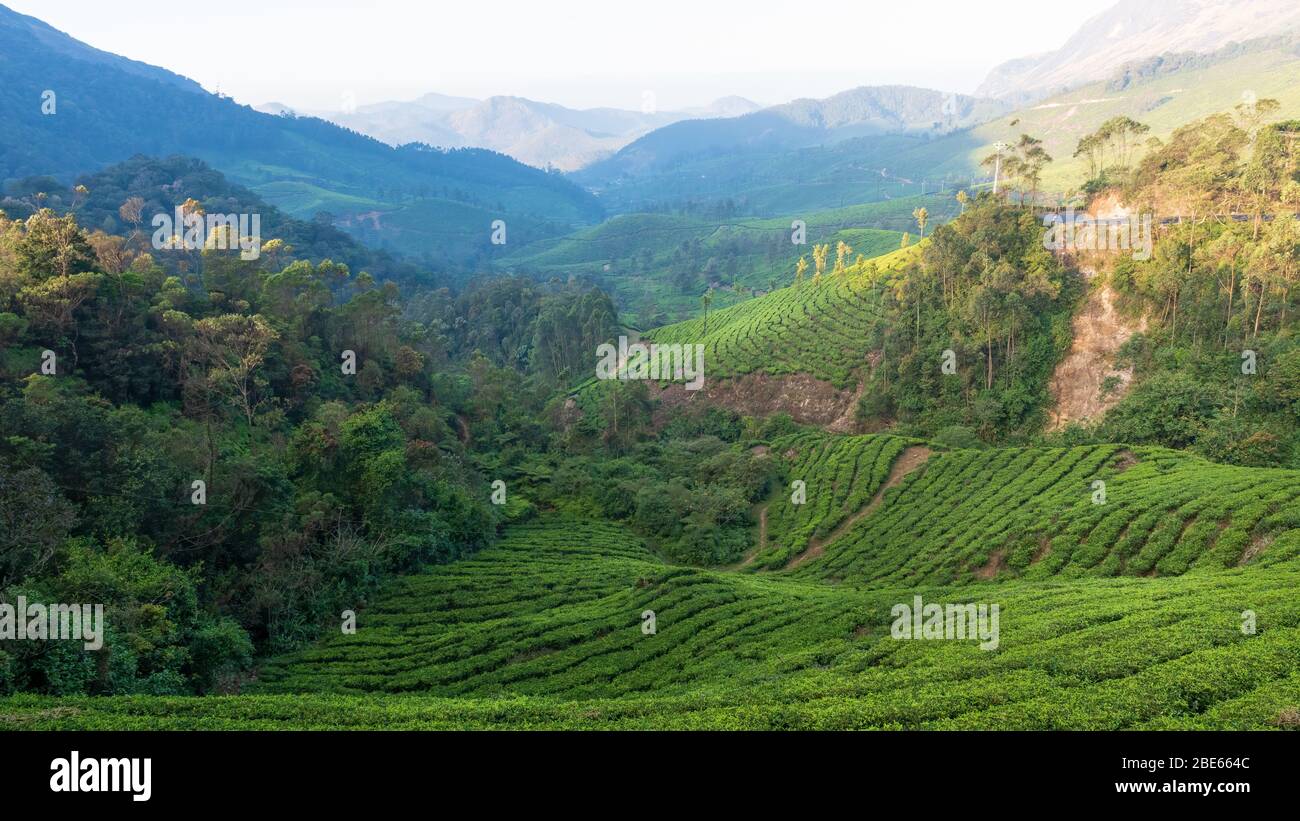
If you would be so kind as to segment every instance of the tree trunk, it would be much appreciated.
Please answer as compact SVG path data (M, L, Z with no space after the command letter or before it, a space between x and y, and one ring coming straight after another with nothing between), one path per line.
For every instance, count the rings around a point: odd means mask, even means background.
M1252 339L1257 341L1262 317L1262 310L1266 296L1266 286L1261 281L1259 298L1257 307Z
M987 349L987 360L986 389L991 390L993 378L993 365L994 347L991 324L990 322L986 322Z
M1226 345L1228 341L1228 337L1235 294L1235 259L1231 265L1229 297L1225 321L1225 335L1224 340Z

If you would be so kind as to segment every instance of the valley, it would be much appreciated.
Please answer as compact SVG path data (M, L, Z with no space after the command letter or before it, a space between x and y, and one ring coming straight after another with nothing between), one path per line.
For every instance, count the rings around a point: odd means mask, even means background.
M516 84L480 94L463 68L403 78L335 111L291 102L328 96L285 72L283 102L250 106L172 71L102 50L0 5L0 601L94 602L105 609L101 647L52 638L0 641L0 730L505 730L1268 731L1300 727L1300 17L1280 1L1121 1L1016 57L951 92L892 81L878 70L833 93L752 102L744 74L721 72L666 108L587 104L598 84L586 74L570 100L543 103L559 44L519 52ZM1118 248L1078 238L1111 219L1143 228ZM648 367L641 350L670 351L682 369ZM293 52L321 73L327 41ZM994 56L1012 58L1017 40L999 35Z

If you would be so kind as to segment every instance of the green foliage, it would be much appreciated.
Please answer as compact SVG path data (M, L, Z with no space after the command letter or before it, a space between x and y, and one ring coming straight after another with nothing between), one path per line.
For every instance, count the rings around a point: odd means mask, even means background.
M751 544L753 525L751 506L768 494L776 468L770 459L739 441L739 426L718 411L705 411L692 423L685 420L673 428L666 428L658 439L630 444L614 458L606 451L587 455L555 453L520 464L506 484L522 488L529 498L546 507L579 515L625 522L663 556L681 564L711 566L736 562ZM701 429L703 423L718 422L714 429L734 440L730 443Z
M627 320L642 328L688 319L700 314L699 296L713 287L719 309L784 286L794 279L798 258L807 253L806 246L792 245L791 219L762 219L686 214L649 213L620 215L594 227L581 230L570 236L527 245L498 262L505 269L543 276L578 277L601 288L619 303ZM898 232L873 227L889 218L880 204L803 214L808 243L845 241L866 257L876 257L898 248Z
M1300 545L1294 527L1273 544L1271 564L1166 578L1081 579L1064 585L1020 582L891 590L809 584L778 575L750 575L678 568L660 563L628 532L606 523L553 518L511 529L497 546L471 559L393 582L358 619L359 630L266 664L255 695L207 699L141 698L55 701L20 695L0 702L7 726L29 728L385 728L1014 729L1268 728L1299 696L1300 613L1293 602ZM991 652L964 641L898 641L890 637L891 607L919 592L927 602L997 602L1001 609L999 647ZM1256 612L1257 634L1242 634L1241 610ZM642 633L642 611L655 612L656 634Z
M1025 437L1039 430L1045 418L1050 375L1068 345L1069 319L1079 293L1059 262L1042 247L1042 226L1031 211L1002 205L985 196L954 222L938 227L926 242L876 259L859 261L710 314L648 332L648 341L661 344L703 345L706 380L723 380L758 372L777 377L804 373L842 390L866 383L860 415L864 422L898 424L898 432L924 436L953 425L971 427L986 442ZM578 392L577 402L589 413L610 389L594 381ZM955 355L956 372L949 378L940 370L948 350Z
M7 316L0 383L0 589L33 589L66 601L104 602L111 616L104 650L88 653L61 643L48 652L7 656L6 687L52 692L197 692L238 689L256 654L296 647L360 602L387 576L428 562L453 561L490 543L500 518L528 518L526 501L500 512L489 504L488 484L473 465L475 437L500 460L545 442L536 395L546 395L596 335L618 322L602 295L538 286L535 314L520 322L521 340L536 340L558 372L537 366L535 382L527 374L529 346L505 368L473 355L466 321L453 303L440 324L418 325L401 320L398 288L335 263L297 260L282 245L250 263L205 250L196 269L170 277L120 236L86 235L72 218L41 212L23 221L0 220L0 312ZM44 348L56 353L55 370L42 372ZM344 371L348 354L357 358L356 373ZM433 291L430 304L442 311L447 303Z
M943 584L1002 575L1038 580L1123 575L1178 575L1194 567L1220 570L1256 560L1249 543L1261 544L1293 528L1300 511L1300 485L1295 471L1253 469L1219 465L1166 450L1111 445L1044 449L1001 449L937 454L886 496L883 510L867 518L826 549L825 558L798 570L800 577L845 579L876 586L924 583ZM1285 554L1261 557L1264 562L1289 557ZM1104 483L1104 504L1097 495L1099 481Z
M770 445L772 457L781 468L782 478L777 494L767 505L767 542L754 554L751 566L756 568L779 569L804 551L814 539L823 539L853 515L864 509L884 483L894 462L907 444L907 440L890 436L832 437L817 433L802 433L773 439ZM802 482L802 501L795 503L793 486L794 481Z
M852 267L844 273L781 288L766 296L710 313L707 331L701 318L656 329L647 336L658 344L703 344L706 379L725 379L755 372L777 375L806 373L845 388L864 362L884 314L881 307L883 286L871 277L865 265ZM916 255L915 249L894 253L873 262L881 267L901 265Z

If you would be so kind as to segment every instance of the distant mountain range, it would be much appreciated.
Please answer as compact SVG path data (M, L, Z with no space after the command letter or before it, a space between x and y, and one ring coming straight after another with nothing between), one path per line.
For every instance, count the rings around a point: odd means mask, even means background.
M509 222L512 241L555 235L600 219L604 212L596 199L559 174L547 173L486 149L437 150L416 146L399 149L319 119L270 116L203 90L197 83L168 71L105 53L78 41L40 21L0 5L0 182L41 175L54 176L67 185L76 177L141 154L159 157L182 155L199 158L293 217L311 218L322 211L372 244L410 253L436 252L443 258L469 259L492 250L489 227L496 218Z
M645 135L610 157L570 176L598 195L609 213L698 206L710 202L724 203L743 214L767 216L831 209L890 197L925 193L925 186L910 179L900 188L900 180L925 174L934 161L925 148L949 135L959 138L973 127L1008 112L1007 103L906 86L855 88L822 100L802 99L734 118L682 121Z
M1070 156L1080 136L1106 116L1130 115L1150 124L1157 136L1206 113L1229 109L1250 92L1291 103L1299 98L1300 52L1285 32L1300 30L1298 0L1122 0L1112 9L1088 22L1060 50L1003 64L992 73L975 96L907 86L863 86L823 99L803 99L765 108L743 98L724 98L702 109L673 111L582 110L505 95L481 100L430 93L413 101L368 104L346 112L301 113L276 102L253 109L212 93L179 74L95 49L31 17L0 6L0 183L48 174L62 184L137 155L196 157L291 217L337 226L372 246L414 256L425 262L471 267L505 252L491 245L489 227L497 218L508 221L511 250L531 241L564 235L616 213L681 208L694 212L779 216L936 192L935 183L969 182L992 143L1030 133L1040 136L1057 159L1047 181L1069 186Z
M484 100L429 94L410 102L386 102L356 107L349 111L313 111L304 113L327 120L395 146L416 142L445 148L474 147L493 149L534 167L573 171L604 158L646 133L681 120L739 116L760 109L758 104L740 97L725 97L705 107L678 111L637 111L609 108L579 110L513 96L495 96ZM260 111L291 116L301 114L278 102L257 106Z
M1300 30L1300 3L1295 0L1122 0L1112 8L1086 22L1059 50L1018 59L996 67L977 89L977 96L1005 98L1017 104L1025 104L1107 78L1125 63L1168 53L1216 51L1232 43Z
M859 87L821 100L801 99L738 117L713 120L688 120L664 127L634 141L611 158L587 169L577 177L590 184L658 172L687 159L724 152L777 151L827 145L855 138L894 135L941 135L982 123L1008 111L1006 103L908 86Z

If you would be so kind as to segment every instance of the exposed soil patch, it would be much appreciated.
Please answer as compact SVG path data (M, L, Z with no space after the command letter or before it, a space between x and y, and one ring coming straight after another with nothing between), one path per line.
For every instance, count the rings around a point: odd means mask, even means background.
M885 482L866 506L848 518L823 539L814 539L803 553L793 558L786 569L793 569L823 554L827 546L837 540L864 518L870 515L883 504L885 494L888 490L901 484L904 479L925 464L932 455L932 450L922 446L913 446L905 449L895 461Z
M867 381L862 381L837 419L830 422L826 429L833 433L855 433L859 427L857 420L857 410L867 387Z
M1119 457L1114 464L1114 469L1117 474L1123 473L1141 462L1132 451L1126 450L1120 453Z
M1051 554L1052 546L1051 539L1044 535L1040 540L1039 546L1035 551L1030 560L1030 566L1035 565Z
M1276 726L1286 729L1295 729L1300 728L1300 708L1294 707L1288 707L1280 712L1272 723Z
M996 550L990 556L986 564L974 572L974 578L981 580L990 580L996 577L1000 572L1006 568L1005 554L1005 550Z
M853 391L838 389L830 383L804 374L774 376L763 373L752 373L735 379L707 380L699 391L687 391L683 383L672 383L664 387L650 383L651 395L661 403L654 418L656 426L664 424L674 411L695 402L718 405L748 416L765 417L784 412L789 414L796 422L824 427L833 432L847 433L857 431L856 408L865 386L859 386Z
M1058 430L1073 422L1084 423L1097 421L1127 393L1133 378L1132 369L1115 369L1115 357L1120 347L1135 333L1146 331L1146 318L1135 323L1120 315L1115 307L1116 293L1108 283L1092 289L1082 309L1073 321L1073 343L1070 351L1057 367L1050 384L1053 406L1048 431ZM1109 377L1115 381L1112 388L1103 398L1101 389ZM1082 272L1089 280L1096 274L1090 268Z
M1251 542L1244 550L1240 558L1237 563L1237 566L1243 566L1249 563L1268 548L1274 540L1274 535L1269 534L1254 537Z

